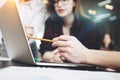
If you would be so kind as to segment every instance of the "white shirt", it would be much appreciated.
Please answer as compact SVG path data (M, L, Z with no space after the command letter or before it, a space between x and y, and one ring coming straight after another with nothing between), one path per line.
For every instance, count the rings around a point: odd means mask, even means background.
M46 8L45 3L44 5L42 1L44 0L31 0L27 2L23 2L19 4L18 3L18 8L20 15L20 16L23 26L30 26L34 27L34 35L32 36L42 38L44 33L44 27L45 29L44 25L46 18L47 20L48 15L46 11ZM42 42L38 40L35 40L37 44L38 49L40 44Z

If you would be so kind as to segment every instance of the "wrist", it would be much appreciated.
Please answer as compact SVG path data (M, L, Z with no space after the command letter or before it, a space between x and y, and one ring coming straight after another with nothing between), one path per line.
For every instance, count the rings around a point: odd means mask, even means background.
M76 63L81 63L88 64L89 51L90 50L86 48L86 49L80 51L79 54L78 59L77 57Z
M93 64L94 65L98 64L99 56L97 55L101 53L96 52L98 51L96 50L89 49L89 53L87 53L87 59L86 63L89 64Z
M86 64L91 64L92 58L93 58L92 55L93 51L91 49L87 49L85 53L84 52L85 56L85 61L84 59L85 63Z

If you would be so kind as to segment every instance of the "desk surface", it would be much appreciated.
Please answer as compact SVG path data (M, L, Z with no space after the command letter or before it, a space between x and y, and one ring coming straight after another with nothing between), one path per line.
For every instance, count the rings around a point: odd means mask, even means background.
M0 79L5 80L66 80L64 79L69 80L120 80L120 73L107 72L99 71L95 71L79 70L71 70L63 68L58 68L42 67L30 66L25 64L12 62L11 61L2 59L0 62Z
M5 57L0 57L0 69L3 68L5 68L11 66L28 66L26 64L18 63L10 61L10 59Z

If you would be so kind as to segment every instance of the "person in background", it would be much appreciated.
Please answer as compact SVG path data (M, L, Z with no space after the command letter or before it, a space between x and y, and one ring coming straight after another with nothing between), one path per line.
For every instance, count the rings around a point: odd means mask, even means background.
M91 49L98 49L100 48L101 38L99 34L96 29L95 25L84 12L82 7L81 0L48 0L47 9L50 15L50 17L46 20L45 25L45 30L44 37L42 38L52 39L61 35L70 35L74 36L84 45L88 48ZM52 62L61 63L65 62L60 58L59 50L56 48L52 47L51 43L42 41L40 47L40 51L42 54L43 60L47 62ZM76 46L75 44L74 46Z
M104 34L102 40L103 38L102 44L100 49L102 50L115 51L116 51L115 46L113 43L109 33L106 33Z
M27 36L32 36L41 38L43 37L44 29L44 23L48 16L47 12L46 11L46 7L44 3L43 4L43 0L19 0L19 2L17 6L18 6L18 10L20 14L20 16L22 23L25 28L25 29ZM36 53L40 52L37 50L39 49L39 45L42 43L38 40L29 39L29 43L32 45L30 45L33 53L33 55L35 58L39 55Z
M99 50L89 49L82 44L76 37L72 36L63 35L58 37L57 37L53 39L52 47L53 45L53 47L57 47L57 51L58 50L61 57L61 59L63 59L73 63L80 64L80 63L91 64L101 66L110 68L118 70L120 69L120 52L114 51L116 52L110 51L105 51Z

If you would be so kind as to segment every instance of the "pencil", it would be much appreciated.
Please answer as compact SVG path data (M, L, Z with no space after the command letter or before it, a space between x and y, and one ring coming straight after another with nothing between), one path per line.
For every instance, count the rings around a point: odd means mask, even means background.
M40 38L30 36L26 36L30 39L34 39L44 41L49 42L53 42L53 40Z

